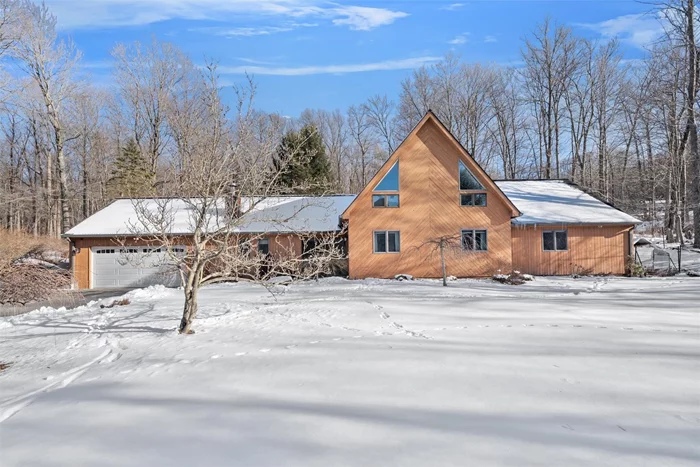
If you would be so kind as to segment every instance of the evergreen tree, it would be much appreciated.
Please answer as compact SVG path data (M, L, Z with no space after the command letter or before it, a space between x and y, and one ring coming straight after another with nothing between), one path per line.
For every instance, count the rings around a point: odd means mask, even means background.
M140 149L135 140L130 139L125 147L121 148L118 156L115 161L111 176L108 183L108 193L111 198L115 198L126 197L133 198L149 196L152 192L155 179L155 175L151 169L150 164L142 154Z
M322 137L316 127L312 125L306 125L299 132L291 131L284 136L274 159L275 169L280 174L278 183L290 193L299 194L320 194L328 189L331 176L329 163L326 155Z

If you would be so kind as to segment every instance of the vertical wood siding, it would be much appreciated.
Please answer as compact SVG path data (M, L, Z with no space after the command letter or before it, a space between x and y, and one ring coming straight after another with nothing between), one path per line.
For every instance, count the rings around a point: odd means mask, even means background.
M565 226L529 226L525 227L513 226L512 235L513 268L523 273L538 275L567 275L575 273L620 275L625 273L625 266L629 253L629 232L634 226ZM542 232L549 230L568 230L568 251L543 251Z
M440 254L432 253L425 241L443 236L459 236L462 229L486 229L488 233L488 252L450 252L447 256L447 274L459 277L489 276L498 270L511 271L511 221L512 208L503 201L493 184L469 157L462 157L462 153L438 125L430 119L407 139L358 197L345 214L349 223L348 232L349 269L351 278L379 277L389 278L401 273L422 277L441 277ZM372 190L390 169L397 157L400 162L400 208L372 208ZM459 162L460 158L487 189L487 207L460 207L459 184ZM373 249L373 231L396 230L401 232L400 253L374 254Z

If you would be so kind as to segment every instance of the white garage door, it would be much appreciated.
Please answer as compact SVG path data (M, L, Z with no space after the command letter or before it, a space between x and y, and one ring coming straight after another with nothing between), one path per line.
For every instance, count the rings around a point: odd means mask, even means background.
M154 248L134 247L121 248L115 247L92 247L92 288L145 287L151 285L161 284L172 287L180 286L180 278L177 270L169 259L168 254L163 250ZM178 253L184 253L184 247L177 247L172 250Z

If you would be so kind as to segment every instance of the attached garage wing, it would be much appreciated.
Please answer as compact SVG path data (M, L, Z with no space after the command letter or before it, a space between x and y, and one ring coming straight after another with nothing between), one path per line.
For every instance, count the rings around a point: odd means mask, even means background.
M167 252L160 248L142 247L93 247L91 251L92 263L92 275L91 288L98 288L143 287L160 284L170 287L176 287L180 285L180 278L177 267L172 261ZM173 249L176 253L185 253L185 247L177 247Z

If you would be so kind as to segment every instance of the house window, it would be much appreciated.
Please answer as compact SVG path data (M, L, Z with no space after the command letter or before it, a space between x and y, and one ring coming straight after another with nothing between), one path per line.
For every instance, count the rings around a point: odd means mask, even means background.
M543 251L564 251L568 250L568 230L558 230L556 231L543 231Z
M305 259L311 258L315 254L317 253L318 242L315 238L311 237L311 238L302 239L302 258Z
M483 186L466 166L463 161L459 160L459 167L460 190L482 190L486 189Z
M377 185L374 189L375 192L392 191L394 192L399 191L399 162L397 161Z
M374 253L396 253L400 252L400 231L374 231Z
M257 245L257 250L260 254L264 255L268 255L269 253L269 239L267 238L262 238L258 240Z
M467 229L462 231L462 246L463 250L468 251L488 251L487 230L477 230Z
M460 202L461 206L474 206L485 207L487 204L487 193L461 193L460 196Z
M373 207L378 208L395 208L399 207L399 195L373 195Z

